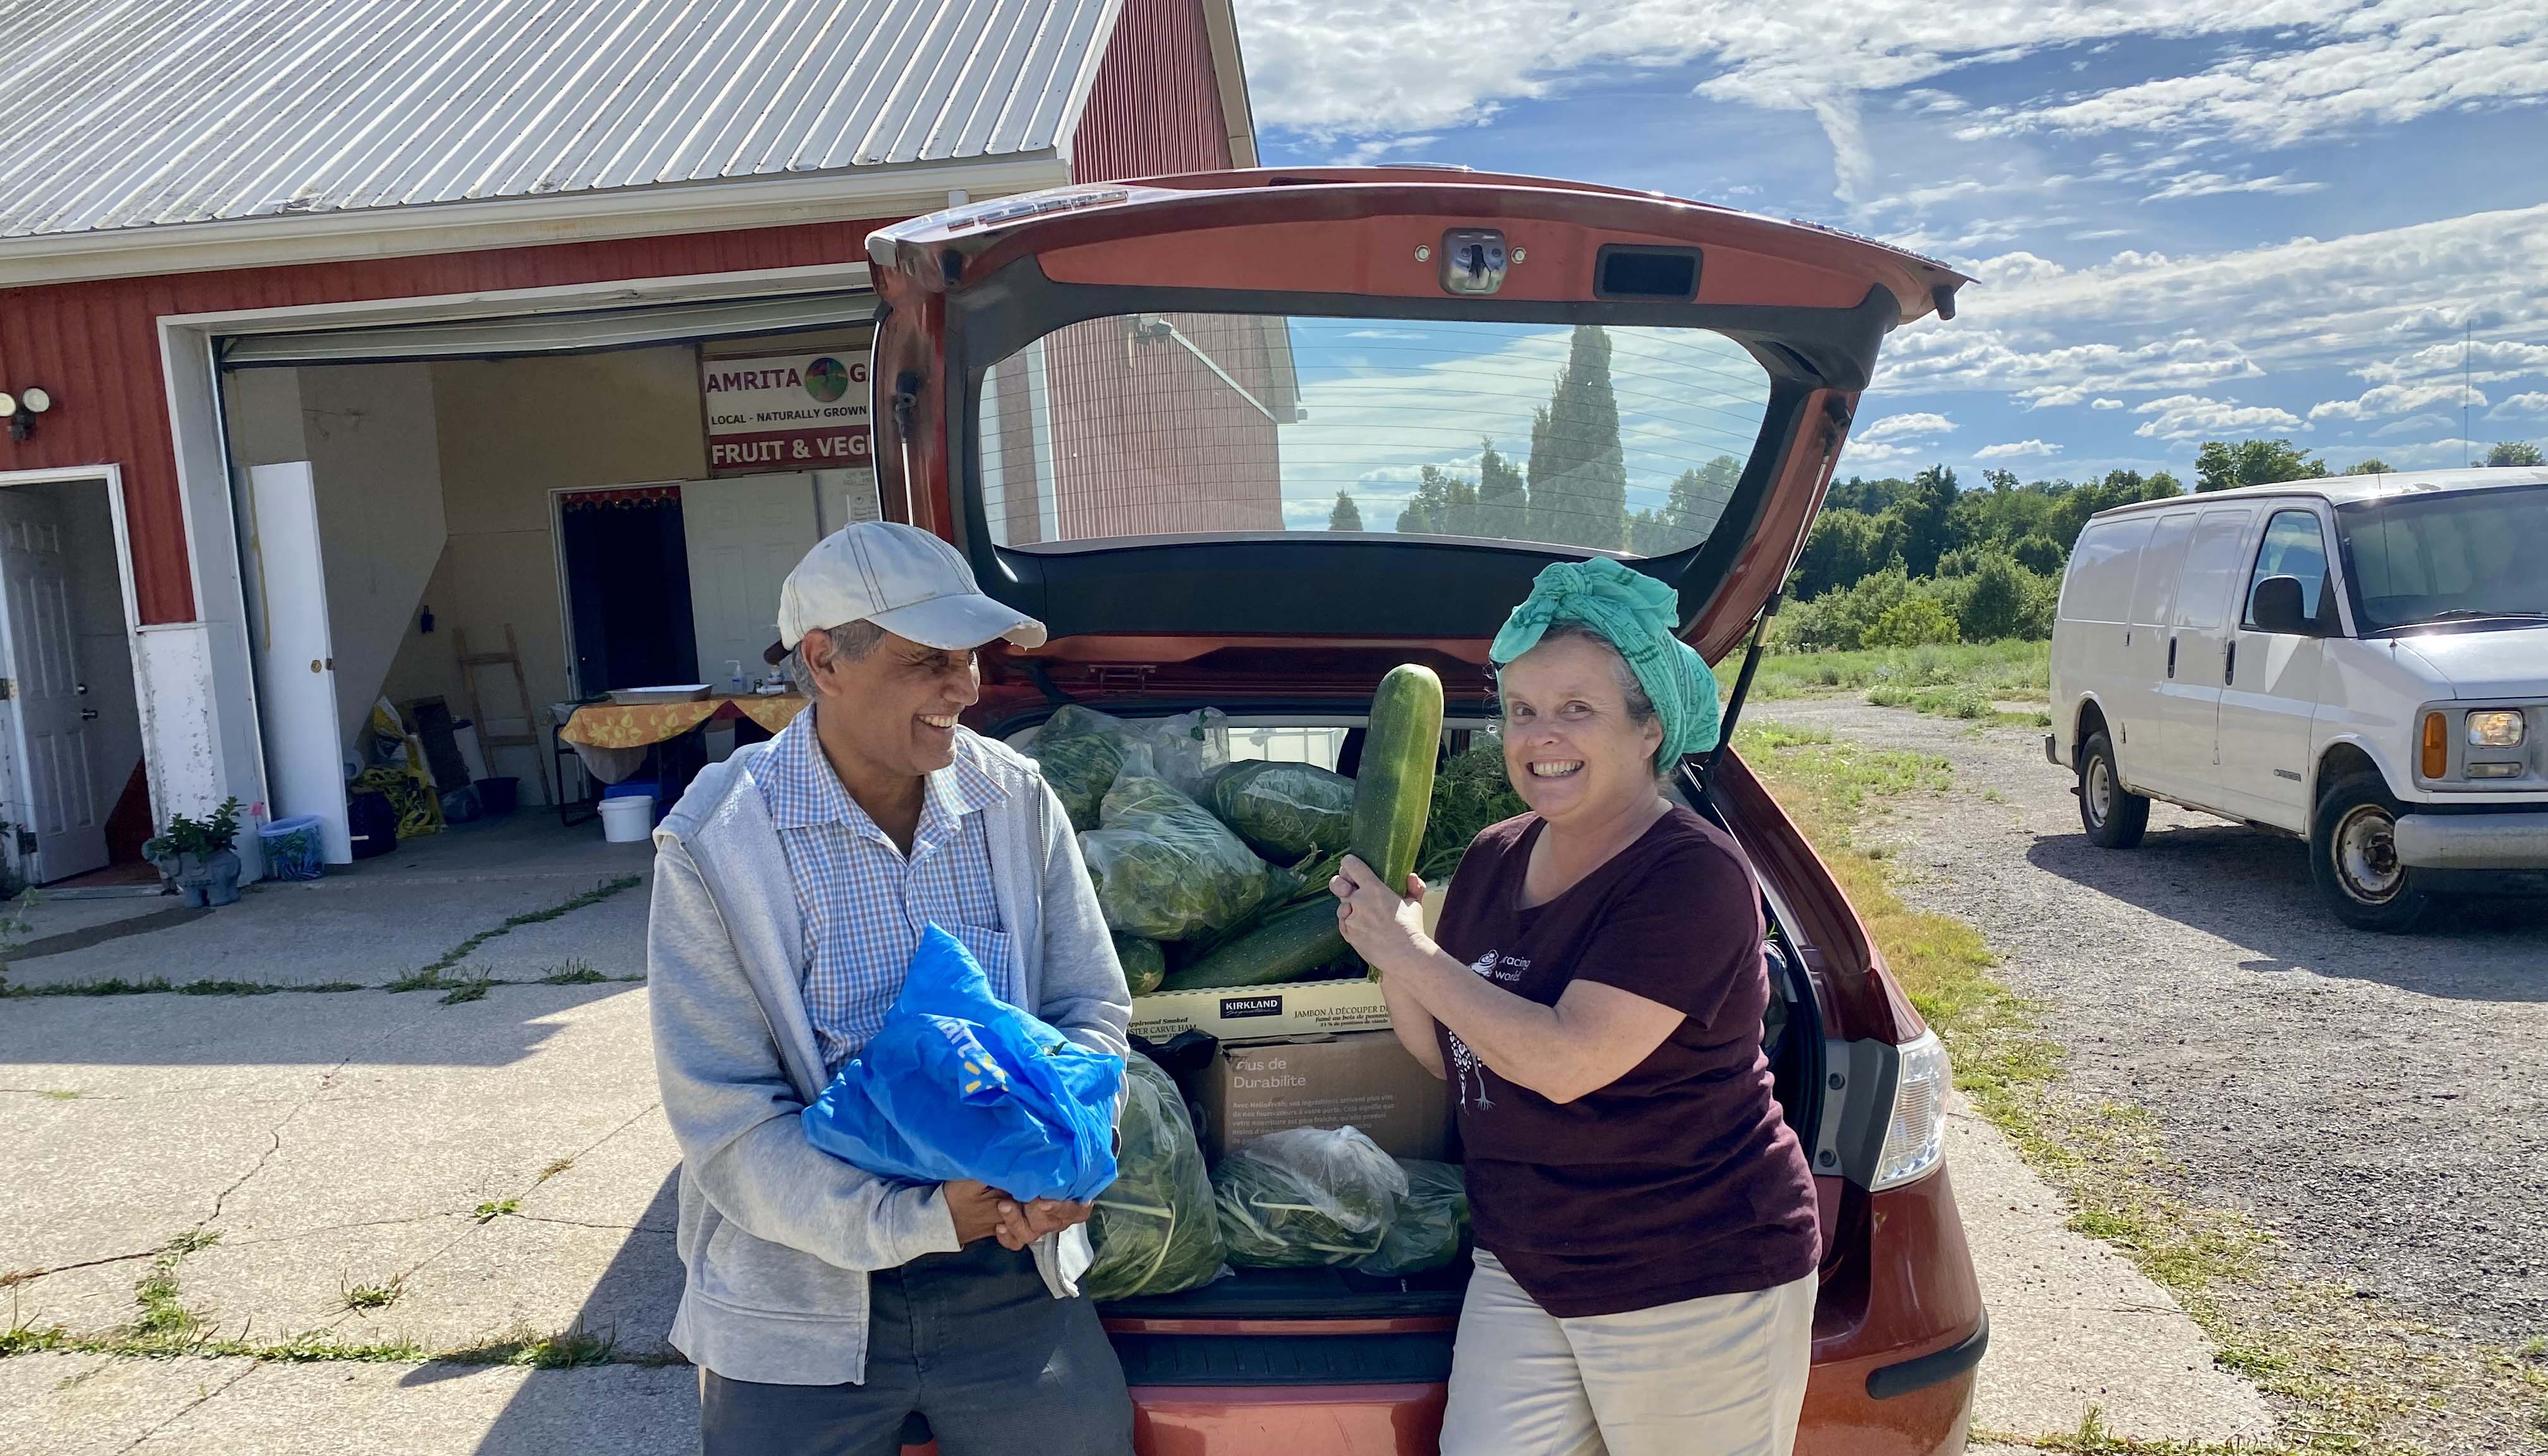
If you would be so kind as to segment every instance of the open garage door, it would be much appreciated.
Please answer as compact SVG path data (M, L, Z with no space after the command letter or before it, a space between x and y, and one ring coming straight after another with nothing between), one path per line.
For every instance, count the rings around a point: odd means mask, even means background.
M874 295L864 289L608 310L574 310L404 325L252 334L220 339L217 356L225 369L573 353L674 342L808 331L863 323L874 316Z

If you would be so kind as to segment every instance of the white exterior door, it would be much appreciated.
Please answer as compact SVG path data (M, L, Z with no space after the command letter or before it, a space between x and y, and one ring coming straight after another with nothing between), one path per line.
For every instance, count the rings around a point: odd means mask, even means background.
M2248 817L2294 831L2306 831L2309 810L2307 788L2315 716L2321 686L2325 644L2318 637L2255 631L2252 608L2255 584L2275 576L2295 576L2302 584L2304 617L2318 618L2331 589L2326 541L2316 511L2295 505L2272 511L2238 601L2231 660L2221 696L2219 739L2224 790L2232 806Z
M729 663L737 664L747 682L765 672L764 652L776 638L775 614L781 583L820 537L815 476L793 473L682 483L681 491L698 668L702 679L721 690L729 686Z
M95 779L93 723L100 714L87 704L88 687L77 660L69 576L58 515L51 502L26 490L0 490L0 635L5 637L9 698L0 704L8 720L7 752L15 760L5 816L32 834L33 858L21 866L31 883L48 882L102 867L108 859L104 822L110 807L101 803Z
M352 862L342 745L312 465L306 461L253 467L249 472L258 627L254 644L260 723L273 819L312 814L321 821L322 858L332 864Z
M2159 691L2160 753L2169 776L2193 802L2208 808L2222 804L2218 736L2221 695L2234 624L2234 594L2244 575L2247 536L2255 513L2250 507L2203 510L2193 533L2178 584Z
M2128 786L2178 793L2183 787L2165 752L2161 702L2169 666L2168 639L2175 609L2176 591L2197 514L2189 510L2160 516L2139 556L2120 661L2122 665L2118 687L2106 710L2110 726L2114 728L2118 767Z

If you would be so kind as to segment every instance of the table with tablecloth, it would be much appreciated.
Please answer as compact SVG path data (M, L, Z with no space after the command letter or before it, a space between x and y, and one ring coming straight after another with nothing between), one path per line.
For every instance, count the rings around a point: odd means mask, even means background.
M627 779L643 763L648 749L719 721L747 718L774 735L781 730L803 709L808 699L794 692L768 694L719 694L696 700L630 704L596 703L558 706L561 739L575 751L592 776L605 784Z

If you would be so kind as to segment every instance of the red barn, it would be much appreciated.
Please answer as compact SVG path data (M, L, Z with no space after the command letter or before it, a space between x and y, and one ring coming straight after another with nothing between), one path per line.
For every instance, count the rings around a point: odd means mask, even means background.
M376 701L482 703L487 754L533 800L545 791L550 704L612 686L757 674L779 576L820 532L878 508L865 459L868 230L962 202L1075 182L1255 164L1253 134L1228 0L38 0L15 9L0 90L0 602L10 689L0 701L0 808L16 872L43 883L133 859L153 825L235 798L272 815L340 801ZM1218 371L1233 390L1209 500L1170 499L1138 431L1099 441L1044 508L1081 536L1146 519L1249 528L1276 506L1269 422L1293 408L1280 328L1197 342L1163 318L1154 338L1053 341L1099 352L1103 370ZM1071 441L1086 370L1059 370L1048 402L1056 440ZM524 690L500 664L466 679L467 652L515 655ZM1038 508L1022 494L1009 527L1036 540Z

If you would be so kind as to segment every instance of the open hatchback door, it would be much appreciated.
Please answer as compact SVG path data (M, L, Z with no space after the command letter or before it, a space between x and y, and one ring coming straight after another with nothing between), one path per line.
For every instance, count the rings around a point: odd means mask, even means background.
M1687 639L1712 661L1732 647L1784 577L1817 508L1885 334L1933 311L1950 316L1961 275L1906 252L1826 229L1584 184L1427 169L1316 169L1204 174L1055 191L957 208L873 233L867 244L885 310L873 369L880 496L886 513L938 531L967 553L985 590L1047 623L1048 646L987 667L983 711L1138 683L1149 695L1298 693L1320 681L1360 692L1399 660L1477 665L1502 618L1547 562L1608 552L1677 587Z

